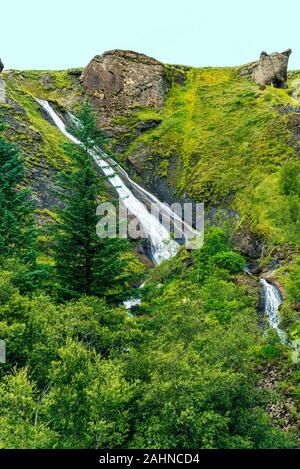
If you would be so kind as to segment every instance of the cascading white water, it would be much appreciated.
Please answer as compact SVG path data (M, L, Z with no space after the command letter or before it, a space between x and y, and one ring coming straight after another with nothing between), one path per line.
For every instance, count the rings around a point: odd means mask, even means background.
M287 337L284 331L279 327L280 321L279 307L282 303L282 298L280 293L278 289L272 284L268 282L264 279L261 279L260 282L263 291L264 305L264 311L268 318L271 327L275 329L282 344L287 342Z
M107 161L111 161L114 166L119 166L100 149L101 155L105 157L106 161L99 156L96 151L90 149L90 153L96 163L108 179L117 192L124 205L129 211L133 215L138 219L145 232L149 237L151 245L151 251L154 262L157 264L166 259L173 257L179 249L179 244L175 241L171 239L168 230L160 223L159 219L149 212L143 203L139 201L125 184L123 180L116 174L113 168L109 165ZM80 146L81 142L68 132L64 123L46 100L36 99L39 104L47 113L61 132L71 141ZM131 181L138 191L157 203L165 211L170 210L151 194L146 191L133 181Z
M98 146L94 150L104 158L106 162L110 162L114 168L118 168L118 171L129 185L135 189L141 199L146 201L148 205L152 203L158 208L161 215L172 221L173 226L177 233L179 232L184 239L186 247L192 247L193 250L196 247L201 247L203 243L203 230L199 231L195 229L188 223L183 220L178 214L152 194L144 189L131 179L126 171L99 147ZM77 117L68 112L69 115L72 121L78 126L82 125ZM93 158L98 157L93 153ZM201 226L201 220L197 220L199 223ZM174 253L175 256L178 247ZM203 217L203 210L201 214Z
M145 199L149 202L156 204L159 208L161 214L172 220L174 227L181 231L185 241L187 248L190 244L194 249L197 244L200 248L203 242L203 233L195 229L187 223L177 214L169 207L163 203L156 197L154 195L147 191L130 178L127 172L102 150L103 149L98 148L98 150L106 160L110 161L118 170L124 177L132 187L136 190L140 197ZM71 118L74 119L73 115L69 113Z

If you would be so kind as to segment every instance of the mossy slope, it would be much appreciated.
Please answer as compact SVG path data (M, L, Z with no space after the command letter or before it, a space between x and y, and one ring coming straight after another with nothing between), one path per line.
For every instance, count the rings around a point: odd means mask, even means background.
M258 235L267 239L272 243L289 242L289 234L285 223L278 227L279 218L271 209L273 202L282 203L279 187L280 171L284 164L297 158L297 152L292 143L292 133L288 126L289 114L279 111L286 106L294 106L298 103L290 96L289 91L270 87L262 91L252 81L240 77L237 68L205 68L185 70L185 84L174 83L169 92L163 112L157 111L157 118L162 121L159 125L138 137L123 156L123 162L126 157L135 165L139 167L139 173L144 172L144 179L151 185L154 176L165 177L165 183L174 188L179 196L184 194L197 201L205 202L207 206L233 208L239 215L240 223L244 223ZM148 111L142 110L135 118L145 119ZM151 119L155 118L151 110Z
M63 149L63 144L66 140L59 130L49 123L42 114L40 108L35 99L37 97L55 102L59 106L72 110L76 109L81 100L81 88L79 80L80 70L69 70L65 71L8 71L2 74L6 84L7 98L7 103L0 106L1 117L7 122L7 136L10 141L14 141L19 146L26 161L28 183L33 188L33 195L37 202L40 209L51 209L56 202L51 192L56 172L66 167L70 163Z

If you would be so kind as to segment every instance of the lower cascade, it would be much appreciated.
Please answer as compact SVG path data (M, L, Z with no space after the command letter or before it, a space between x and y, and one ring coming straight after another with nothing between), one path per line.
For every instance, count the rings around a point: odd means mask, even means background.
M268 282L264 279L261 279L260 282L262 288L264 300L264 311L268 318L271 327L276 330L277 333L282 344L283 343L287 343L287 337L285 332L279 327L280 319L279 308L283 301L280 292L276 286Z

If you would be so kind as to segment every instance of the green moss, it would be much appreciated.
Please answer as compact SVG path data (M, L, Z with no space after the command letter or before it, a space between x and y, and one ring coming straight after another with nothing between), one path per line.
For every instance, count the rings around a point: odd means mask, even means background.
M45 162L55 169L61 169L67 164L69 160L62 148L62 144L65 142L65 138L58 129L49 123L42 115L39 106L32 95L28 92L19 89L9 81L7 88L8 96L15 101L25 111L26 115L24 117L23 113L18 113L12 110L12 116L18 123L18 127L14 128L8 127L10 140L15 140L18 145L22 148L26 156L26 162L28 166L45 167Z
M109 144L111 148L118 148L123 150L117 157L119 161L124 163L127 155L130 153L131 145L140 134L144 131L143 129L149 122L154 121L157 126L163 118L163 111L159 109L152 109L141 107L140 108L136 108L131 112L121 116L119 116L112 121L113 126L120 131L116 134L114 138L110 140Z
M26 92L36 97L49 100L56 101L63 106L69 109L76 109L80 103L82 92L81 84L79 78L81 69L68 69L70 70L52 71L27 70L25 71L15 71L15 70L4 72L3 76L7 85Z
M167 64L164 66L165 70L166 80L169 87L173 86L177 83L183 84L187 77L187 73L190 68L190 67L179 65L171 65Z
M52 220L53 221L58 221L59 219L58 215L54 212L46 208L42 209L39 209L35 210L35 212L39 217L40 218L47 218Z

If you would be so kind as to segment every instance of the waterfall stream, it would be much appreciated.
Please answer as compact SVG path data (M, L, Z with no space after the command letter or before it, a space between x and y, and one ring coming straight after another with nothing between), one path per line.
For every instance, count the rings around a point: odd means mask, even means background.
M166 228L160 223L159 219L149 212L144 204L137 199L121 178L109 164L109 160L113 166L119 166L112 159L101 150L95 148L89 152L110 183L115 189L123 203L130 213L136 217L139 221L150 241L151 247L151 254L154 262L157 264L166 259L173 257L179 249L179 245L175 240L171 239L170 234ZM51 118L60 131L71 141L76 144L81 145L80 141L68 132L64 123L48 102L40 99L36 99L39 104ZM168 208L151 194L146 191L137 184L131 181L139 192L143 194L151 202L155 201L163 211L168 211ZM177 218L174 214L174 220ZM126 175L124 170L124 176Z
M156 197L152 194L144 189L131 179L123 168L122 168L108 155L100 148L96 147L88 151L96 163L118 194L120 199L129 212L139 221L146 235L150 241L151 256L155 264L159 263L174 256L177 252L179 248L179 243L173 239L171 239L170 232L162 223L158 217L151 213L146 207L155 204L161 214L166 217L169 217L177 231L181 233L186 245L198 243L201 245L203 241L203 233L196 230ZM63 121L47 101L36 98L37 102L41 107L51 118L56 127L72 142L78 145L82 143L70 133L68 131ZM140 303L140 299L136 298L124 302L125 307L129 309L133 306ZM147 206L138 199L128 187L132 187L139 196L141 200L147 202ZM80 122L71 114L69 114L74 121ZM115 171L114 168L118 168L118 175Z
M285 332L279 327L280 321L279 307L282 303L282 297L279 291L276 286L268 282L264 279L261 279L260 282L262 289L264 301L264 312L267 316L271 327L275 329L282 344L287 343L287 337Z

